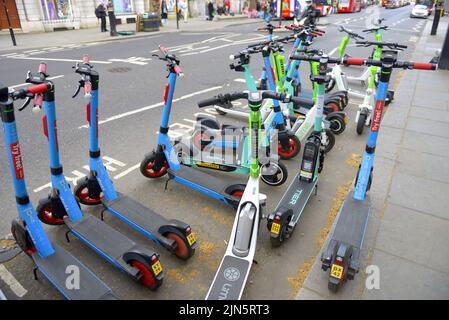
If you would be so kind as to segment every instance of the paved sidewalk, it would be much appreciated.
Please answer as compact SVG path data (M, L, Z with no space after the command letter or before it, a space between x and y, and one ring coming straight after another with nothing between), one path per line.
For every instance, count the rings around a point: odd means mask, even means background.
M102 33L99 26L95 28L73 30L69 30L41 33L16 33L17 46L14 48L8 31L0 32L0 52L8 50L27 49L63 45L84 43L88 42L113 41L141 37L151 37L162 33L185 32L199 32L210 31L220 29L228 26L255 23L259 23L263 21L259 19L238 18L234 19L225 19L218 21L208 21L203 18L191 18L185 23L182 21L179 22L179 31L176 27L176 21L170 19L167 25L160 27L160 31L154 32L139 32L134 35L111 37L109 32ZM117 31L136 31L136 25L134 24L117 25Z
M379 136L374 167L374 179L370 194L373 209L367 229L360 272L353 281L348 281L338 294L331 294L327 288L328 273L321 270L320 253L314 263L296 299L449 299L449 257L448 253L449 233L449 70L432 71L394 71L404 73L396 92L395 99L384 116ZM429 36L432 22L429 20L411 60L428 62L433 56L436 50L440 49L448 26L449 17L442 17L437 36ZM367 265L377 265L380 270L380 289L369 290L365 288L366 275L365 270Z

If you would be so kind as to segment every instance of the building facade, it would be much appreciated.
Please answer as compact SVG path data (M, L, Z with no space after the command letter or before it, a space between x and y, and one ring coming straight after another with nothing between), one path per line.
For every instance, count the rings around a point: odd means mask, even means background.
M95 15L95 9L101 1L106 4L108 0L5 0L13 29L20 29L24 32L38 32L53 31L59 29L74 29L94 27L98 26L98 20ZM113 0L116 17L123 23L134 21L136 15L141 13L160 10L160 2L163 0ZM188 0L188 9L190 17L206 16L208 0ZM0 4L0 29L7 29L8 27L6 16L3 6ZM231 0L231 10L236 13L241 12L244 0ZM173 11L176 0L166 0L170 11ZM223 3L223 0L212 0L214 4L215 8Z

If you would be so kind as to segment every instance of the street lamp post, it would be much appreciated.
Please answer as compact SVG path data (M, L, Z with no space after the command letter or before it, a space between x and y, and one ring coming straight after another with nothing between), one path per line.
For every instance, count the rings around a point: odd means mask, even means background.
M179 29L179 22L178 7L178 0L176 0L175 5L175 15L176 19L177 29Z
M8 11L5 0L2 0L3 5L7 20L9 30L11 38L13 45L13 46L17 46L15 37L13 29L11 23Z

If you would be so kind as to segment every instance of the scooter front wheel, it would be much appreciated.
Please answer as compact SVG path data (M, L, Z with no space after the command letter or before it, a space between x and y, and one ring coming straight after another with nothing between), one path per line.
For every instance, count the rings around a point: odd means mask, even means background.
M11 229L11 233L13 236L20 249L28 255L30 255L37 251L29 233L24 225L24 221L16 219L12 221Z
M74 193L76 200L84 205L93 206L101 204L103 196L103 195L102 191L97 198L91 198L89 195L89 179L90 178L86 177L84 179L78 182L74 189Z
M288 176L288 172L287 168L282 162L272 163L270 161L270 163L262 165L260 169L261 169L261 178L263 182L270 186L279 186L281 185L287 180Z
M367 118L367 114L363 112L361 112L358 119L356 129L357 134L360 135L362 134L364 130L365 124Z
M337 135L338 135L344 132L346 128L346 124L344 119L342 117L334 116L336 117L331 117L330 122L330 128L333 133Z
M331 130L326 129L323 134L324 136L325 134L325 139L322 138L321 147L324 153L326 153L330 152L333 148L335 144L335 136L332 132Z
M175 255L182 260L187 260L194 255L196 249L192 249L188 242L187 238L184 236L176 232L168 232L163 235L167 238L175 241L177 246L176 245L176 249L174 252Z
M56 215L53 211L53 209L50 196L46 198L40 200L36 208L36 212L39 219L41 221L46 224L51 225L60 225L64 224L64 217L60 217Z
M288 144L287 148L284 148L281 143L281 141L278 141L278 154L282 160L288 160L293 158L297 156L300 151L301 145L301 144L298 138L294 135L290 135L288 138Z
M140 171L145 177L150 178L158 178L164 176L167 172L167 170L169 167L168 163L165 158L163 165L158 169L160 170L155 170L154 168L156 161L156 154L157 153L153 152L151 154L147 155L141 163L140 167Z

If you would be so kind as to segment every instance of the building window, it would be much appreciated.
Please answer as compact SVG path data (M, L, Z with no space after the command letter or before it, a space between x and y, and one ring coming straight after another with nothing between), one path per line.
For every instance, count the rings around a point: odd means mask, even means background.
M41 3L44 14L44 20L49 21L60 20L64 20L69 19L73 17L73 12L72 7L71 0L41 0Z

